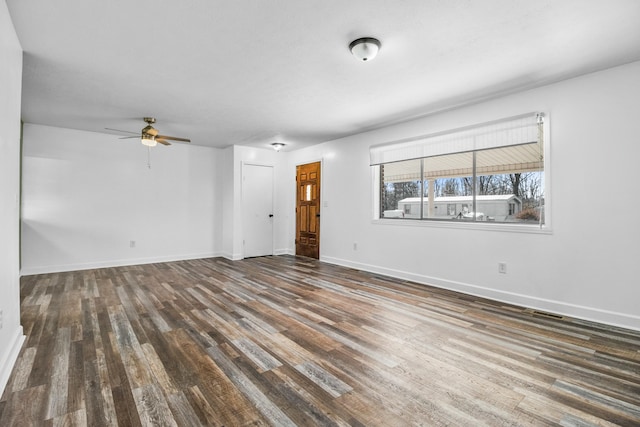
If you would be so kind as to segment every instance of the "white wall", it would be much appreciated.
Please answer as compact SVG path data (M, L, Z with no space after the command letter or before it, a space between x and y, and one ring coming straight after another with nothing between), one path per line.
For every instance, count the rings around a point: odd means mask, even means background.
M234 147L232 146L223 150L223 156L221 168L223 181L222 188L222 237L221 256L232 260L242 258L239 249L234 248L234 222L235 216L234 199L235 195L234 168L235 164L234 159Z
M637 174L640 157L640 140L637 122L640 114L640 62L627 65L394 126L349 137L294 152L289 157L289 173L294 174L294 165L323 159L322 197L326 204L321 219L321 260L404 278L540 309L640 330L640 269L638 241L640 237L640 199L637 195ZM368 162L369 145L450 129L534 111L547 112L550 131L550 168L546 171L551 187L547 199L551 233L522 233L432 224L416 226L372 220L372 175ZM507 262L507 275L498 273L497 262ZM292 212L294 200L289 196L285 208ZM293 217L287 229L294 230L295 225ZM293 235L291 231L289 245L293 248Z
M0 115L0 396L3 392L24 338L20 324L19 275L19 222L20 138L21 85L22 73L22 51L7 9L6 2L2 1L0 5Z
M151 149L151 168L147 167L147 148L134 139L120 140L117 136L30 124L25 124L23 140L22 274L28 274L216 256L221 242L220 230L221 214L220 176L221 150L198 146L174 144L169 147L159 145ZM130 247L130 241L135 241L135 247Z

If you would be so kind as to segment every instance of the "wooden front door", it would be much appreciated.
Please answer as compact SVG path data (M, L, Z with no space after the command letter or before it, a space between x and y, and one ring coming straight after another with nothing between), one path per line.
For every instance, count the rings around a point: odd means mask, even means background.
M296 180L297 184L296 223L296 255L304 256L319 259L320 223L320 162L297 166Z

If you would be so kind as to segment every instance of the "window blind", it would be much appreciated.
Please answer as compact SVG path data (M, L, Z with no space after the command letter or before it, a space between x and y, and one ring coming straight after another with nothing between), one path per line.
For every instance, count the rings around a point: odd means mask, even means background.
M449 154L534 143L538 143L539 133L538 124L542 117L542 113L531 113L527 114L476 125L415 138L406 139L370 147L370 165L375 165Z

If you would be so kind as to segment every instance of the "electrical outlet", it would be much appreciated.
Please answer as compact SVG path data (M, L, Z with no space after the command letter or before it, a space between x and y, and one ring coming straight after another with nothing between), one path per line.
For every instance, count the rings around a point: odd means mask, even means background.
M507 264L503 262L499 262L501 263L498 263L498 272L502 274L506 274L507 272Z
M135 240L131 240L130 243L130 248L135 248L136 246L136 242Z

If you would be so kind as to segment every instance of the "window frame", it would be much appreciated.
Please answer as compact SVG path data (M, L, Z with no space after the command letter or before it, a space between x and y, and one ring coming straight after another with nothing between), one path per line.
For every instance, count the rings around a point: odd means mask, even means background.
M373 212L372 223L378 225L392 225L462 229L471 229L501 231L525 233L552 234L552 227L551 166L550 119L548 113L540 112L544 120L542 136L543 162L543 186L544 210L544 223L506 222L480 221L463 221L440 218L419 218L385 218L381 216L382 193L383 189L380 171L380 165L371 165L373 197ZM475 181L476 176L475 167L473 176ZM424 193L424 187L420 190Z

